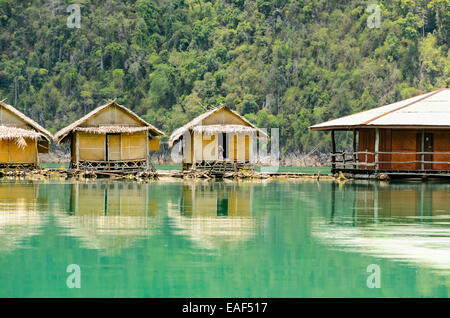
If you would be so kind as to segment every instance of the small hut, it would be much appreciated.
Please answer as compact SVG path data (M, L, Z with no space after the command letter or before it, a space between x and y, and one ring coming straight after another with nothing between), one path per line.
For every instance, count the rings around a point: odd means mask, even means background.
M445 88L391 104L312 126L311 130L330 130L332 138L332 150L331 159L333 172L340 171L351 174L378 174L383 173L389 176L412 176L416 177L433 176L450 176L450 89ZM353 151L340 151L336 150L335 131L353 131Z
M147 169L149 162L149 150L159 150L159 137L165 134L125 107L116 103L115 100L111 100L106 104L97 108L75 122L59 131L55 136L55 140L59 143L70 142L71 156L71 167L84 170L127 171Z
M50 141L53 137L51 133L12 106L7 104L3 101L0 101L0 168L12 168L39 167L39 153L48 153Z
M183 170L196 169L201 169L224 168L229 167L234 168L251 168L257 157L256 148L256 138L268 138L268 135L263 131L255 126L242 116L225 106L222 106L206 112L196 118L173 132L169 141L169 147L173 147L175 143L179 143L183 160Z

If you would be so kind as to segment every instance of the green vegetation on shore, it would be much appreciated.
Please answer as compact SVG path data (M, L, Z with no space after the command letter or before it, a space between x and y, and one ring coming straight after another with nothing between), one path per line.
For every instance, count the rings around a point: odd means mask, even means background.
M81 28L69 28L66 22L70 14L65 11L72 1L62 0L32 0L26 1L0 0L0 96L53 132L70 123L110 98L117 97L119 103L126 105L168 134L207 109L222 104L237 110L260 127L280 127L280 149L284 152L307 152L319 145L317 149L327 151L330 145L328 133L309 132L308 125L399 100L450 85L450 59L448 41L450 34L450 0L395 0L378 2L381 12L381 28L368 28L367 23L369 1L287 0L135 0L119 1L81 0ZM346 144L346 136L340 136L339 145Z

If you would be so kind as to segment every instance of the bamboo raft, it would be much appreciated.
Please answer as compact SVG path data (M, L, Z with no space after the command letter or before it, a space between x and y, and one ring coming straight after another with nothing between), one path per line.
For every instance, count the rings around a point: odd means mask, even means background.
M257 172L253 170L240 170L234 171L226 170L222 171L204 170L190 170L186 171L178 170L163 170L149 169L141 171L98 171L74 169L41 169L31 168L29 169L0 169L0 177L15 177L29 179L61 178L66 179L93 179L100 178L136 180L140 181L147 180L156 180L160 178L198 179L265 179L278 177L283 178L301 178L328 179L334 178L331 174L309 173L283 172Z

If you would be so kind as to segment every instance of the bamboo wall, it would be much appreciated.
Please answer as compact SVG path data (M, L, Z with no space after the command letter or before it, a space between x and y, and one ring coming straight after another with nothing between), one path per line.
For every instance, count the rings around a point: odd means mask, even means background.
M26 129L26 128L30 128L29 125L16 115L3 107L4 106L0 106L0 125L16 127Z
M82 127L93 127L101 125L117 125L138 126L142 126L143 124L131 116L123 110L115 105L111 105L110 107L107 107L98 113L88 119L79 126Z
M17 144L15 140L0 140L0 163L26 163L28 164L33 163L37 163L37 147L36 140L25 138L27 144L24 148L20 148Z
M185 163L191 163L194 161L198 162L204 160L214 161L220 159L218 150L219 148L219 134L210 135L210 134L191 134L190 146L187 140L184 141L183 157ZM253 151L254 147L254 136L237 133L236 134L228 133L227 136L227 159L235 161L251 161L254 157ZM227 109L221 109L202 121L199 125L241 125L248 126L247 123Z
M107 149L108 151L108 158L110 161L119 160L132 160L147 159L148 151L147 140L147 131L130 134L94 134L82 132L76 132L73 140L72 149L72 160L77 162L77 152L79 156L79 160L102 161L107 160ZM77 149L77 143L78 145L78 152Z

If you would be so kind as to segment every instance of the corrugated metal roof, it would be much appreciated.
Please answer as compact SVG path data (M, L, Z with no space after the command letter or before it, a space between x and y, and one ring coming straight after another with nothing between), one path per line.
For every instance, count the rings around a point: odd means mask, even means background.
M445 88L439 90L424 94L411 98L388 105L376 108L311 126L310 129L315 130L346 129L365 127L438 127L450 127L450 89Z

